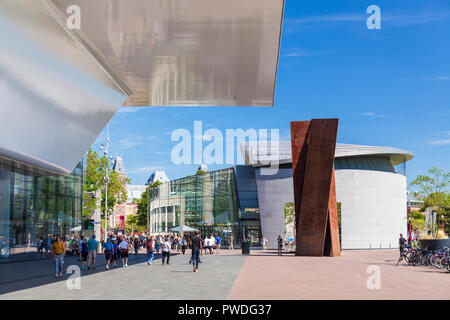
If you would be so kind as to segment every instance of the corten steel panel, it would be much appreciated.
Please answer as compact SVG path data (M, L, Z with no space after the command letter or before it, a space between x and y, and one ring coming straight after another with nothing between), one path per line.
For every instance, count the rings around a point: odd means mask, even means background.
M304 183L306 162L307 150L307 142L308 133L310 125L310 121L297 121L295 122L291 122L291 137L292 159L293 176L294 186L294 195L295 213L296 211L295 220L295 225L298 226L300 214L300 207L302 200L303 189ZM297 233L296 232L298 238L298 232ZM296 240L298 244L298 239Z
M60 12L65 14L67 6L78 5L81 10L81 30L73 30L91 53L107 65L116 80L133 91L124 105L131 106L272 106L278 59L284 0L45 0L52 3Z
M328 232L330 237L328 246L329 250L328 252L324 252L324 255L329 256L340 256L340 251L339 230L337 209L336 194L335 180L334 161L333 163L332 180L331 184L329 200L328 209L328 219L327 228L329 228Z
M312 119L309 124L309 130L306 122L291 123L291 128L299 131L290 133L293 138L292 145L294 181L294 190L295 194L297 230L296 255L321 256L325 254L337 255L334 243L325 243L327 232L327 223L330 222L329 231L329 241L335 240L335 218L328 220L330 196L332 201L333 167L338 123L338 119ZM337 212L332 206L331 211Z

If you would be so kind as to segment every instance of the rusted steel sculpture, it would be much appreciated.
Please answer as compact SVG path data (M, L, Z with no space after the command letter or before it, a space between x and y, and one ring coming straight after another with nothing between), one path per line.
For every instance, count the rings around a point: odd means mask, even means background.
M310 121L299 121L291 122L292 161L294 188L296 235L296 256L340 256L339 234L334 173L334 161L338 123L338 119L314 119Z

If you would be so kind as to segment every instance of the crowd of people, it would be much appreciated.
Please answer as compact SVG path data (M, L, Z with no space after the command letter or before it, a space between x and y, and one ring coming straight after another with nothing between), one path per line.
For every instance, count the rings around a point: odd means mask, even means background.
M157 255L161 255L161 261L163 265L169 265L172 252L182 253L185 256L187 248L191 249L191 256L189 262L193 264L193 271L197 272L201 254L220 254L222 239L219 235L215 236L211 235L202 237L197 232L193 234L187 234L182 237L176 234L172 235L165 235L149 236L141 235L127 236L120 234L109 233L105 242L102 238L99 242L94 234L90 238L75 234L63 236L57 235L50 235L45 239L41 236L38 241L38 252L43 255L48 254L50 259L56 266L56 277L62 277L63 264L65 256L78 256L82 270L95 270L98 253L102 252L106 261L106 269L121 267L128 267L128 258L130 254L138 255L140 252L147 253L147 264L150 266Z

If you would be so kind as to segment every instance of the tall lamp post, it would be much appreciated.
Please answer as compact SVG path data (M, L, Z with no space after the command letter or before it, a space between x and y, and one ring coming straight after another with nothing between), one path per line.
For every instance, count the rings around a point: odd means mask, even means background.
M104 150L104 155L106 156L107 160L105 178L105 215L104 236L104 241L106 244L107 238L108 216L108 191L109 173L109 169L110 161L112 164L112 159L113 157L108 155L109 153L109 123L107 126L106 139L106 141L101 143L100 150Z

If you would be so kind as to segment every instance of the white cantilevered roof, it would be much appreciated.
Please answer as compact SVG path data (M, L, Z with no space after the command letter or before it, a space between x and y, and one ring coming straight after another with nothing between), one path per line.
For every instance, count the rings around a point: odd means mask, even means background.
M280 164L287 164L292 163L292 154L290 141L270 142L251 142L242 143L240 147L242 155L246 164L256 166L265 166L276 163ZM406 162L413 158L413 154L411 152L391 147L370 146L347 144L337 144L336 147L335 158L354 157L367 157L369 156L388 159L393 166Z
M0 162L6 162L48 173L69 174L115 113L122 106L273 106L284 4L284 0L0 0L0 136ZM80 7L81 29L69 29L66 22L74 12L69 10L73 6Z

